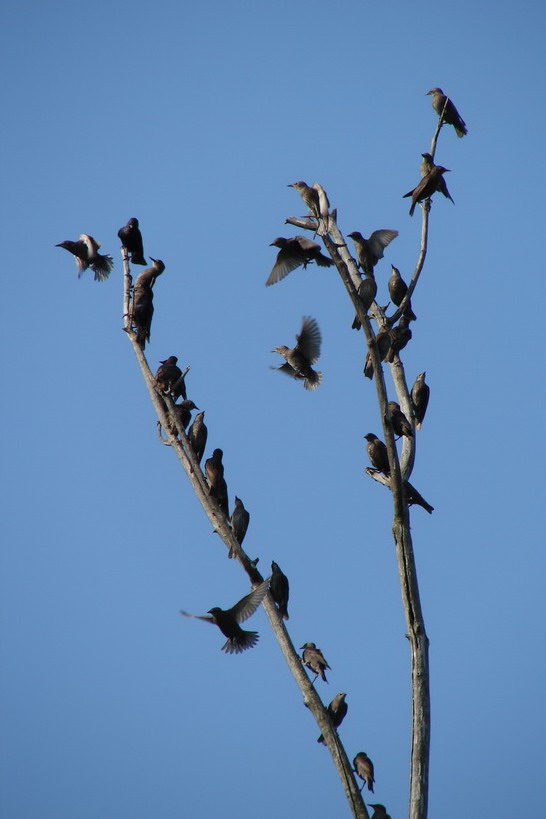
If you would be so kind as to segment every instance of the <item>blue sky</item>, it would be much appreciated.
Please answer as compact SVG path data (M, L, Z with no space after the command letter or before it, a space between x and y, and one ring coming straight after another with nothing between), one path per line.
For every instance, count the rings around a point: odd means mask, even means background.
M239 494L252 514L245 547L265 571L274 559L291 579L290 629L295 645L316 641L332 666L328 685L316 684L325 702L345 690L350 711L340 731L350 757L364 749L376 763L376 796L396 819L406 814L409 741L409 658L391 534L391 495L367 478L363 434L381 431L373 386L361 376L364 338L350 329L353 311L335 271L310 267L265 290L275 255L272 239L297 233L283 221L305 211L289 183L299 179L324 184L344 233L394 227L400 233L375 271L383 294L392 262L409 278L418 250L420 217L409 218L403 194L417 183L420 153L428 149L436 121L425 91L438 84L451 95L470 128L463 141L445 128L435 157L451 171L447 181L456 206L437 196L433 202L428 262L412 305L419 318L403 357L409 381L424 369L433 392L411 480L436 509L432 516L417 508L410 515L427 629L430 637L433 723L430 816L454 817L532 815L542 800L544 715L544 445L535 417L545 398L541 301L544 272L543 141L544 5L453 4L263 3L158 3L13 5L3 13L2 169L3 287L2 562L1 813L10 819L225 817L348 816L340 784L260 610L250 623L261 633L258 647L240 656L223 655L219 631L177 614L230 605L249 590L246 577L217 540L170 451L156 442L155 419L121 321L122 293L117 229L132 216L140 218L146 254L163 259L167 269L156 285L149 365L174 354L190 367L188 394L207 415L209 446L223 448L230 499ZM316 317L322 332L322 386L314 393L270 370L273 346L291 343L304 314ZM73 259L55 244L84 232L96 237L117 265L106 283L77 278Z

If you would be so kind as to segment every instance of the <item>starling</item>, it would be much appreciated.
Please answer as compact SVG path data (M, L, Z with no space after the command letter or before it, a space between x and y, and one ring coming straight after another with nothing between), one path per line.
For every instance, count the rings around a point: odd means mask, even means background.
M329 212L330 204L325 189L318 183L313 183L312 188L316 190L318 194L319 210L320 219L317 231L318 235L323 235L328 232L329 224Z
M427 152L421 154L422 158L420 165L420 172L421 178L425 177L430 171L434 166L434 162L431 154Z
M376 342L378 349L380 360L384 361L389 351L391 342L390 339L390 329L388 325L384 325L379 331L376 336ZM370 351L367 352L364 370L364 375L372 380L374 372L372 357Z
M408 343L412 336L412 332L409 325L411 319L404 314L401 318L399 324L390 330L390 345L387 357L386 356L388 363L393 363L395 357Z
M419 431L422 425L429 401L430 392L430 388L425 382L426 371L417 375L411 390L411 397L416 423L416 427Z
M229 519L229 512L228 491L227 484L224 478L222 476L218 481L214 487L209 489L209 494L216 499L217 502L220 509L226 518Z
M369 433L363 437L368 441L367 448L368 454L370 461L375 468L387 476L390 474L390 469L386 445L373 433Z
M402 278L398 269L391 264L391 277L389 278L388 285L389 294L393 303L398 307L402 302L407 292L408 287L406 283ZM411 307L411 300L405 308L404 314L413 321L417 318Z
M373 785L374 781L374 767L372 762L365 752L358 752L353 760L353 768L356 774L364 781L367 786L369 791L373 793L374 791ZM361 789L364 787L364 784Z
M205 461L205 472L209 485L209 495L217 500L218 504L226 517L229 517L228 506L227 484L224 479L224 466L222 462L223 451L217 448L213 452L212 456Z
M78 241L74 241L66 240L56 245L63 248L75 256L78 272L78 278L89 266L93 270L95 281L103 281L108 277L114 266L112 256L99 254L98 249L102 246L93 237L87 234L81 234Z
M348 707L345 701L346 693L338 693L330 703L328 706L327 711L334 728L338 728L341 724L347 713ZM318 743L326 744L322 734L321 734L317 741Z
M412 197L412 203L408 214L412 216L414 212L416 204L430 197L437 191L441 191L444 195L453 200L442 177L445 172L450 170L438 165L434 165L427 175L422 178L418 185L407 193L403 195L403 198Z
M405 501L409 506L414 505L418 505L425 509L431 515L435 508L431 506L410 483L407 479L403 484Z
M271 352L278 352L286 361L282 366L275 368L296 379L304 380L304 387L308 390L314 390L319 386L322 380L322 373L312 369L311 364L315 363L320 356L321 334L316 320L311 317L303 317L300 333L296 337L297 345L291 349L283 345L277 347Z
M256 631L245 631L240 628L239 623L244 622L254 613L262 601L268 590L269 578L258 585L247 595L237 602L234 606L227 610L216 607L211 608L207 615L202 616L190 614L184 611L179 611L182 615L199 619L215 624L219 627L224 636L228 638L222 649L225 653L238 654L255 645L260 637Z
M204 416L205 412L201 410L195 417L192 425L189 431L189 441L194 453L196 460L200 464L203 456L208 435L208 431L204 421Z
M413 433L411 425L404 413L402 412L398 403L393 401L389 401L388 406L391 418L391 421L395 435L399 437L405 436L409 438L413 438Z
M383 251L393 239L399 235L397 230L381 229L373 232L368 239L365 239L360 232L356 231L348 234L349 238L353 239L357 253L360 266L365 273L372 272L379 259L383 258Z
M386 813L386 808L381 804L373 804L369 803L369 806L373 808L374 812L371 819L391 819L390 815Z
M199 408L190 400L185 400L178 404L174 404L174 410L182 427L186 430L191 420L191 411ZM176 434L176 429L174 431Z
M245 508L243 502L237 497L235 497L235 504L230 520L234 536L241 547L248 528L250 518L250 514ZM234 551L230 548L228 555L229 558L234 558Z
M139 223L137 218L131 218L124 227L120 228L118 232L118 236L123 246L127 251L133 264L146 265L147 262L143 254L143 242L141 233L139 227Z
M317 223L320 220L321 212L319 193L317 189L309 186L304 181L298 181L288 185L289 187L293 187L301 196L305 204L309 209L310 215L317 219Z
M183 379L182 372L177 365L178 358L175 356L169 356L168 358L160 362L160 366L155 375L155 379L158 390L164 394L173 393L174 386L179 383L180 379ZM182 395L184 400L187 398L187 395Z
M363 310L367 313L375 298L377 293L377 285L372 271L365 273L365 277L361 282L358 289L358 295L361 302ZM352 329L360 330L361 326L361 322L356 314L352 325Z
M467 128L465 123L459 114L455 106L452 102L443 92L441 88L436 87L427 92L426 95L432 95L432 106L439 117L444 110L443 123L453 125L458 137L461 138L467 134Z
M315 681L319 674L324 682L328 682L325 673L325 669L329 669L331 670L320 649L317 648L314 642L306 642L301 648L303 651L302 659L303 665L310 669L315 675Z
M285 620L289 619L287 608L289 596L289 582L287 577L281 570L276 562L271 563L272 573L270 583L270 590L274 601L282 618Z
M303 264L304 270L309 262L315 261L320 266L328 267L333 265L333 261L321 253L320 245L302 236L298 236L287 239L281 236L275 239L270 246L275 246L280 248L276 258L275 264L266 282L266 286L270 286L286 277L291 271Z
M160 260L156 260L150 257L154 266L148 268L139 275L135 283L133 294L132 315L132 321L135 326L136 334L136 341L143 350L145 347L145 343L149 342L151 325L154 310L153 305L153 287L158 276L164 271L165 267L164 263Z

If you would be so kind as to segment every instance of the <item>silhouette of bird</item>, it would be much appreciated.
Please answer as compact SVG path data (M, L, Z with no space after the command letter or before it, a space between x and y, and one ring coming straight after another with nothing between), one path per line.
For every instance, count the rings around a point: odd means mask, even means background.
M272 572L270 583L270 590L274 601L282 618L288 621L289 617L287 609L289 595L289 582L287 577L281 570L277 563L273 561L271 564Z
M276 352L285 358L285 364L277 368L273 368L293 377L304 381L304 387L308 390L314 390L319 386L322 380L322 373L312 369L311 365L317 361L320 355L321 341L321 334L316 320L311 317L303 317L300 333L296 337L297 345L291 349L283 345L277 347L271 351Z
M393 401L389 401L388 406L391 418L391 421L395 435L399 437L405 436L409 438L413 438L413 434L411 425L404 413L402 412L398 403Z
M408 214L412 216L414 212L416 204L430 197L438 190L453 201L442 175L450 170L438 165L434 165L430 171L424 176L416 187L403 195L403 198L412 197L412 203Z
M112 256L108 255L99 254L98 249L102 246L93 237L87 234L81 234L77 241L66 240L54 246L61 247L75 256L76 263L78 271L78 277L80 277L84 271L90 267L94 273L94 279L97 281L103 281L108 277L114 266Z
M330 703L328 706L327 711L334 728L338 728L341 724L347 713L348 707L345 701L346 693L338 693ZM317 740L318 743L326 744L322 733Z
M441 88L435 87L424 94L431 95L432 106L436 113L440 116L445 108L443 123L448 124L453 126L458 137L461 138L468 133L466 124L461 117L452 101L444 93Z
M319 674L324 682L328 682L325 673L325 669L331 669L324 657L320 649L317 648L314 642L306 642L301 647L303 650L302 661L303 665L310 669L315 675L314 683Z
M132 264L146 265L147 262L143 254L143 242L141 232L139 228L139 222L137 218L130 218L126 225L119 229L118 236L123 246L127 250Z
M411 396L416 423L416 428L420 431L426 412L430 395L430 388L425 382L426 371L417 375L411 390Z
M268 590L270 578L261 583L229 609L223 610L218 607L214 607L209 610L207 615L194 615L182 610L179 612L185 616L200 619L217 625L227 639L221 650L231 654L238 654L252 647L257 643L259 636L257 632L242 630L239 624L248 619L256 610L263 600Z
M367 450L370 461L374 467L387 476L390 474L390 469L386 445L373 433L368 433L363 437L368 441Z
M389 363L393 362L395 357L408 343L412 336L412 332L409 325L411 319L405 314L401 318L399 324L390 330L390 346L386 358Z
M373 232L368 239L365 239L361 233L357 231L347 234L353 240L357 252L359 264L364 272L368 273L372 272L379 259L383 258L383 252L390 242L399 235L398 231L387 229L381 229Z
M373 785L374 781L374 767L372 762L365 752L358 752L353 760L353 768L355 772L364 782L367 786L369 791L373 793L374 791ZM361 789L364 787L364 783Z
M293 270L303 264L304 270L310 262L315 261L319 266L328 267L333 266L333 261L321 253L321 246L301 235L288 239L281 237L276 238L270 245L280 248L273 268L265 284L269 286L283 279Z
M385 806L381 804L373 804L369 803L369 806L373 808L374 812L371 819L391 819L391 815L387 814Z
M217 447L210 458L205 461L205 472L207 480L209 484L209 495L217 500L218 504L226 517L229 517L228 504L227 485L224 479L224 466L222 462L223 451Z
M362 309L367 313L375 298L377 293L377 284L372 271L366 273L364 278L360 283L358 289L358 296L362 304ZM361 326L360 318L356 314L352 324L352 329L360 330Z
M189 432L189 441L197 461L200 465L203 456L208 435L208 431L204 421L205 412L201 410L195 417Z
M390 333L390 329L389 325L383 325L376 335L376 342L380 359L380 361L384 361L390 349L391 340ZM372 357L370 351L367 352L364 369L364 374L367 378L372 379L374 372Z
M150 337L151 323L154 311L153 302L153 287L158 276L164 271L165 267L164 263L160 260L156 260L150 257L153 263L152 267L148 268L139 275L135 283L133 294L132 313L132 321L135 327L136 333L136 341L143 350L147 341L149 343Z
M168 358L160 362L160 366L155 375L155 379L158 390L164 394L174 394L175 387L183 377L182 372L177 365L178 358L175 356L169 356ZM184 400L187 398L187 395L182 395Z
M401 276L399 270L391 264L391 276L388 281L388 286L389 294L393 303L398 307L402 302L407 292L408 286ZM404 314L413 321L417 318L411 307L411 300L405 308Z
M186 430L191 420L191 411L198 408L192 400L184 400L179 404L175 404L174 410L178 417L182 427ZM176 434L176 429L174 431Z
M406 502L409 506L414 505L418 505L425 509L431 515L434 509L420 494L411 483L407 480L403 482L404 496Z
M234 536L241 547L248 528L250 517L249 513L244 506L243 502L237 497L235 497L235 505L231 517L231 524ZM230 559L234 557L234 551L230 548L228 555Z

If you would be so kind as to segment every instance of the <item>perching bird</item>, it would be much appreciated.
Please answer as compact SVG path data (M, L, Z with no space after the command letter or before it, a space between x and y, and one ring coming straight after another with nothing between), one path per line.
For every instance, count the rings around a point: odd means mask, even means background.
M467 128L465 122L461 117L452 101L445 95L441 88L436 87L425 93L432 96L432 106L436 113L440 116L445 107L443 123L453 125L458 137L461 138L467 134Z
M430 393L430 388L425 382L426 371L417 375L411 390L411 397L416 423L416 427L419 431L422 425L429 401Z
M437 191L441 191L444 195L453 200L442 177L445 172L450 172L444 166L434 165L427 175L421 179L418 185L407 193L403 195L403 198L412 197L412 203L408 214L412 216L414 212L416 204L430 197Z
M98 249L102 246L93 237L87 234L81 234L77 241L66 240L54 246L63 248L75 256L78 272L78 278L89 266L93 271L95 281L103 281L108 277L114 266L113 258L109 255L98 254Z
M380 361L384 361L390 349L390 329L389 325L384 325L379 331L376 336L376 342L378 349ZM374 372L372 357L370 351L367 352L364 369L364 374L367 378L372 379Z
M303 665L310 669L315 675L315 681L319 674L324 682L328 682L325 673L325 669L331 669L324 657L320 649L317 648L314 642L306 642L301 647L303 650L302 661Z
M316 190L318 194L319 212L320 217L317 229L317 233L322 236L328 232L329 224L329 212L330 204L325 190L320 184L315 182L311 187Z
M174 404L174 410L182 427L186 430L191 420L191 411L198 408L192 400L185 400L178 404ZM174 431L176 434L176 429Z
M177 365L178 358L175 356L169 356L168 358L160 362L160 366L155 375L155 379L158 390L164 394L173 393L175 387L183 377L182 372ZM184 400L187 398L187 395L182 395Z
M211 487L209 491L210 496L215 498L221 511L228 520L229 518L229 509L228 492L227 483L223 477L218 480L213 489Z
M379 259L383 258L383 251L393 239L399 235L398 231L387 229L381 229L373 232L368 239L365 239L361 233L357 231L348 234L349 238L353 239L358 256L358 260L363 272L372 272Z
M151 323L154 311L153 304L153 287L157 278L165 270L165 265L161 260L157 260L150 257L153 263L152 267L148 268L139 275L135 283L133 292L132 313L132 321L135 326L136 334L136 341L143 350L147 341L149 343L150 337Z
M389 294L393 303L398 307L402 302L407 292L408 287L406 283L402 278L398 269L391 264L391 276L388 281L388 286ZM409 301L403 314L412 320L416 320L416 316L411 307L411 301Z
M412 332L409 326L411 320L405 313L401 318L399 324L390 330L390 346L386 358L389 363L393 362L395 357L408 343L412 337Z
M330 703L328 706L327 711L334 728L338 728L341 724L347 713L348 707L345 701L346 693L338 693ZM322 733L316 741L323 744L326 744Z
M374 781L374 767L372 762L365 752L358 752L353 760L353 768L355 772L364 782L367 786L369 791L373 793L374 791L373 785ZM364 787L364 783L361 789Z
M319 197L319 193L317 189L309 186L303 181L298 181L288 185L289 187L293 187L301 196L305 204L309 209L311 215L319 221L321 215L321 211Z
M425 509L431 515L434 509L420 494L411 483L407 480L403 482L404 494L405 500L408 505L418 505Z
M272 573L270 583L270 590L274 601L282 618L288 621L289 617L287 609L289 594L289 581L276 562L272 561L271 565Z
M147 262L143 254L143 242L141 232L139 228L139 222L137 218L130 218L126 225L119 229L118 235L123 246L127 251L133 264L146 265Z
M420 165L420 172L421 178L425 177L430 171L434 166L434 162L431 154L427 152L421 154L422 158Z
M319 386L322 380L322 373L312 369L311 365L317 361L320 355L321 341L321 334L316 320L311 317L303 317L300 333L296 337L297 343L294 348L289 348L283 345L277 347L271 352L277 352L286 360L284 364L276 369L296 379L304 380L304 387L308 390L314 390Z
M235 504L230 520L234 536L241 547L249 525L250 515L244 506L243 502L237 497L235 497ZM234 557L234 551L230 548L228 555L230 559Z
M205 463L205 472L207 480L209 484L209 496L215 498L220 508L226 517L229 517L227 484L224 479L224 466L222 462L223 451L218 448L213 451L212 455Z
M283 279L293 270L303 264L304 270L310 262L314 261L320 266L328 267L333 265L333 261L321 253L321 246L303 236L296 236L292 238L277 237L270 245L280 248L273 268L265 284L269 286Z
M267 593L269 582L269 577L260 584L228 610L223 610L218 607L211 608L207 615L202 616L190 614L181 609L180 613L185 616L200 619L217 625L220 629L224 636L228 638L221 650L231 654L238 654L255 645L260 637L256 631L246 631L240 628L239 623L244 622L254 613Z
M387 476L390 474L390 469L386 445L373 433L368 433L363 437L368 441L367 450L370 461L374 467Z
M189 441L194 453L196 460L200 464L203 456L208 435L208 431L204 421L204 416L205 412L201 410L195 417L192 425L189 431Z
M406 416L402 411L399 404L393 401L389 401L388 406L391 418L391 421L395 435L399 437L405 436L409 438L413 437L412 427Z
M387 814L385 806L381 804L373 804L369 803L369 806L373 808L374 812L371 819L391 819L391 815Z
M364 279L360 283L358 289L358 295L362 305L362 309L367 313L375 298L377 293L377 284L372 271L370 269L365 275ZM352 329L360 330L361 324L358 314L356 314L352 324Z

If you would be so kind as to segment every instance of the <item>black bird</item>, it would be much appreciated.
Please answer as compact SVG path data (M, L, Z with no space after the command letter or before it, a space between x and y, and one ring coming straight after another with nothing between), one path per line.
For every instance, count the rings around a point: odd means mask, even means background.
M103 281L108 277L114 266L113 258L109 255L98 254L98 249L102 246L93 237L87 234L81 234L77 241L66 240L56 245L63 248L75 256L78 272L78 277L80 277L84 271L90 267L94 273L94 279L97 281Z
M276 258L275 264L265 284L269 286L283 279L293 270L303 264L304 270L310 262L314 261L320 266L328 267L333 265L333 261L321 253L321 246L303 236L297 236L292 238L277 237L270 245L280 248Z
M412 332L409 326L411 320L405 313L401 318L399 324L390 330L390 347L386 358L389 363L393 362L395 357L408 343L412 336Z
M375 298L377 293L377 284L372 271L366 273L364 278L361 282L358 289L358 296L362 304L363 310L367 313ZM361 322L356 314L352 325L352 329L360 330L361 326Z
M391 819L391 815L387 814L385 806L381 804L373 804L369 803L369 806L373 808L374 812L371 819Z
M373 793L374 791L373 785L374 783L374 767L372 762L365 752L358 752L353 760L353 768L356 774L362 779L367 786L369 791ZM361 789L364 787L364 783Z
M368 433L363 437L368 441L367 450L370 461L374 467L387 476L390 474L390 469L386 445L373 433Z
M328 706L327 711L334 728L338 728L341 724L347 713L348 707L345 701L346 693L338 693L330 703ZM322 733L316 741L323 744L326 744Z
M130 218L126 225L119 229L118 235L123 246L127 251L133 264L146 265L147 262L143 254L143 242L141 233L139 227L139 222L137 218Z
M143 350L147 341L149 343L151 324L154 310L153 305L153 287L157 278L165 269L165 265L161 260L157 260L150 257L153 263L152 267L148 268L139 275L135 283L133 294L132 315L132 321L135 327L136 333L136 341Z
M409 438L413 438L413 433L411 425L406 416L402 411L398 403L393 401L389 401L388 406L391 418L391 421L395 435L399 437L405 436Z
M319 674L324 682L328 682L325 673L325 669L331 669L324 657L320 649L317 648L314 642L307 642L300 648L303 649L302 661L303 665L310 669L315 675L315 681Z
M425 509L431 515L434 509L420 494L407 479L403 484L405 501L409 506L414 505L418 505Z
M244 506L243 502L237 497L235 497L235 505L231 517L231 524L234 536L241 547L249 525L250 515ZM234 557L234 551L230 548L228 555L229 559Z
M378 332L376 338L376 342L378 349L380 360L384 361L389 351L391 342L390 337L390 328L388 325L384 325ZM364 369L364 374L367 378L372 379L374 372L373 363L370 350L367 352Z
M282 618L288 621L289 617L287 609L289 595L289 582L287 577L281 570L277 563L273 561L271 564L272 572L270 583L270 590L274 601Z
M353 239L358 256L358 260L363 272L367 273L372 272L379 259L383 258L383 251L391 241L399 235L398 231L387 229L381 229L373 232L368 239L365 239L361 233L357 231L348 234L349 238Z
M205 472L209 485L209 495L215 499L225 516L229 518L227 485L224 479L224 466L222 462L223 451L218 448L213 451L212 455L205 463Z
M388 281L388 288L391 299L397 307L401 304L407 292L408 287L406 283L402 278L398 269L391 264L391 276ZM404 314L413 321L417 318L411 307L411 300L405 308Z
M155 375L155 379L158 390L164 394L174 393L174 389L181 379L183 380L182 372L177 365L178 358L175 356L169 356L168 358L160 362L160 366ZM184 400L187 398L187 395L182 395Z
M225 653L238 654L255 645L260 637L256 631L246 631L240 628L239 623L244 622L253 614L261 603L267 592L269 584L269 577L260 584L228 610L223 610L218 607L211 608L207 615L202 616L190 614L181 609L180 613L185 616L200 619L217 625L220 629L224 636L228 638L222 649Z
M205 412L201 410L195 417L192 425L189 431L189 441L194 453L196 460L200 464L203 456L208 435L208 431L204 421L204 416Z
M440 117L445 106L443 123L453 125L457 135L460 139L468 133L465 122L461 117L452 101L445 95L441 88L436 87L425 93L432 96L432 107Z
M430 171L424 176L416 187L403 195L403 198L412 197L412 203L408 214L412 216L414 212L416 204L432 196L436 191L440 191L453 202L446 185L442 175L450 170L438 165L434 165Z
M300 333L296 337L297 345L291 349L283 345L277 347L271 352L277 352L286 359L285 364L277 368L273 368L293 377L304 381L304 387L308 390L314 390L319 386L322 380L322 373L312 369L311 365L317 361L320 355L321 341L321 334L316 320L311 317L303 317Z
M186 430L191 420L191 411L198 408L192 400L184 400L179 404L175 404L174 410L178 417L181 426ZM176 429L174 431L176 434Z
M424 419L428 404L430 395L430 388L425 382L426 371L417 375L411 390L411 396L416 423L416 428L420 430Z

